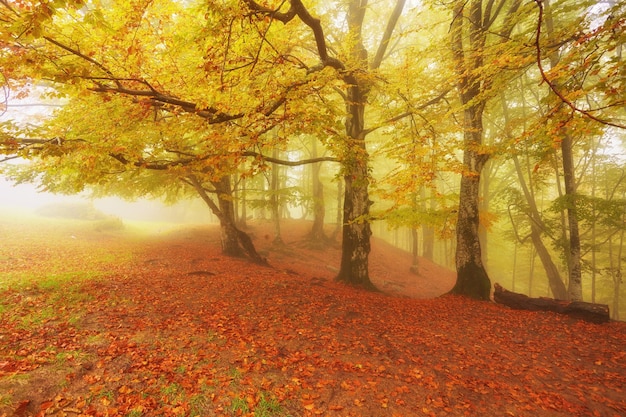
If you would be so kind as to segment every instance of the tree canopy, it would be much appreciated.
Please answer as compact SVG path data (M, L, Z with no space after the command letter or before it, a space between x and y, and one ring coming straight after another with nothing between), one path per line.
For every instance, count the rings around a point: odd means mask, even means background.
M393 227L410 227L417 248L417 230L423 228L424 252L432 253L435 235L447 241L455 234L455 263L459 278L453 292L483 299L490 298L489 230L512 218L507 228L511 244L531 244L541 259L554 297L581 298L581 274L602 269L590 266L591 246L618 242L608 228L620 224L621 180L600 151L623 138L626 70L622 60L626 7L619 2L540 0L533 2L476 0L372 3L362 0L328 3L312 1L198 1L140 0L31 2L19 0L0 3L0 63L6 96L23 98L36 90L61 105L36 126L0 119L0 141L5 158L30 158L30 164L1 170L15 180L33 182L50 191L74 193L88 188L97 194L162 197L172 201L190 195L200 196L222 222L224 252L255 254L248 238L236 227L238 192L244 190L242 182L279 164L290 166L331 161L340 163L343 256L338 279L370 288L367 262L372 221L386 221ZM304 137L316 139L330 154L299 159L278 156ZM615 185L598 189L598 175ZM538 198L543 193L553 203L550 208Z

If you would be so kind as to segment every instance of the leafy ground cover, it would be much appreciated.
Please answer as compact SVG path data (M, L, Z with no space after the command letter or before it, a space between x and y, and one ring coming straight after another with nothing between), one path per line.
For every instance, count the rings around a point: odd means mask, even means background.
M266 225L253 226L255 241L269 256L270 268L220 256L217 229L209 226L144 236L128 231L99 232L87 223L19 221L4 216L0 222L0 416L314 416L626 416L626 323L590 324L554 314L513 311L495 304L442 295L453 285L454 274L423 260L420 277L408 273L410 256L378 241L374 245L371 268L374 281L384 292L367 292L336 283L332 280L339 258L338 247L312 251L304 242L307 224L289 223L284 247L272 247Z

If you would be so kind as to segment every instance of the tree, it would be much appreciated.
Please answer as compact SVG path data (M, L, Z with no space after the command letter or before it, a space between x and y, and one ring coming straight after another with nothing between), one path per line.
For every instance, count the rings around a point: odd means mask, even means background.
M585 21L584 17L579 17L577 27L582 27L583 32L576 38L558 39L556 35L553 7L548 0L536 1L539 11L537 21L536 40L537 64L543 80L547 83L553 93L552 98L558 102L550 112L550 118L555 120L554 134L560 143L563 177L565 209L567 214L567 251L566 256L569 273L568 298L572 300L582 300L582 273L581 242L577 209L579 196L577 192L577 182L575 170L574 151L575 132L580 130L580 123L586 121L626 129L626 125L603 118L624 105L624 100L615 95L614 89L624 86L625 73L621 64L621 44L626 40L623 36L624 20L614 20L616 16L624 15L624 6L612 7L610 15L595 17L603 24L597 29L593 29L594 22ZM558 46L549 49L542 45L542 29L545 22L546 43ZM550 68L549 73L544 68L542 57L545 53L549 58ZM607 88L606 82L602 79L612 79L611 87ZM598 84L602 85L601 91L597 91ZM610 56L618 48L617 54Z
M3 139L3 152L17 152L24 157L35 156L40 159L26 173L16 174L18 180L43 180L43 187L68 192L79 191L87 185L96 185L109 192L133 194L145 193L174 196L186 186L200 195L222 223L222 242L224 253L235 256L245 252L257 261L261 261L250 240L235 224L230 178L246 157L261 158L265 144L263 135L277 125L287 126L299 108L286 108L288 100L311 81L290 79L283 65L280 69L281 77L274 77L275 61L287 57L291 44L287 42L283 50L271 49L263 56L251 46L260 29L246 21L233 2L214 6L163 2L119 1L102 5L96 2L87 6L71 2L58 2L53 5L2 4L2 30L0 40L5 54L1 57L11 89L27 91L36 83L44 85L48 95L64 98L68 102L64 110L38 132L15 129ZM89 119L75 117L86 112L104 123L93 124ZM300 63L286 64L297 69ZM230 22L221 18L231 14ZM209 194L217 196L216 204Z
M263 6L251 0L245 0L251 11L262 16L267 16L287 24L296 17L310 29L315 39L317 56L320 61L319 65L311 67L309 71L319 71L329 67L337 71L337 75L344 84L340 90L346 106L345 127L345 135L339 141L339 158L343 166L344 186L343 222L342 237L342 256L338 280L368 288L374 288L369 279L368 258L370 250L370 207L372 203L369 194L369 156L366 146L366 136L373 130L365 127L365 111L369 95L373 85L370 73L380 68L395 28L405 4L404 0L397 1L387 23L385 31L373 58L369 61L362 34L367 7L367 0L349 0L346 17L348 26L346 56L344 60L331 56L320 19L314 18L300 0L291 0L287 11L281 13L281 7L274 9Z
M457 244L456 255L457 281L451 292L486 300L490 298L491 282L483 265L479 233L479 199L481 172L489 157L488 151L483 146L483 114L498 74L494 69L487 70L488 58L495 62L494 52L508 40L516 24L517 12L523 2L516 0L508 2L503 1L494 6L494 2L478 0L467 1L461 0L454 3L451 31L451 45L457 77L457 88L462 108L463 118L461 123L463 132L463 161L464 169L461 178L458 215L456 228ZM504 17L501 16L505 3L509 4ZM489 42L490 34L497 39Z

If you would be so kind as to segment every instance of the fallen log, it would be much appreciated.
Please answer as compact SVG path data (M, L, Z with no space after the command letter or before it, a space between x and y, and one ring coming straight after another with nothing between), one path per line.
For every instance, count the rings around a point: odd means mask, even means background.
M558 300L545 297L534 298L507 290L496 283L494 286L494 301L514 309L537 311L551 311L593 323L604 323L610 321L609 309L608 305L602 304L591 303L580 301L574 301Z

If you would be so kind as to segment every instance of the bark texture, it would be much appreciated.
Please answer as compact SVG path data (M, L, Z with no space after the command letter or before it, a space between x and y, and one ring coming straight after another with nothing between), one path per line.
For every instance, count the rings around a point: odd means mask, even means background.
M217 195L217 205L210 196L198 178L192 175L188 177L189 182L219 220L220 224L220 235L222 247L222 251L226 256L239 257L248 256L252 261L261 264L266 264L267 260L258 254L250 237L244 232L238 229L236 225L234 207L232 199L232 191L230 177L225 175L219 180L215 181L211 181Z
M609 309L608 305L590 303L579 301L571 301L557 300L549 298L532 298L525 295L509 291L505 289L496 283L494 286L494 301L512 308L517 309L535 311L551 311L593 323L605 323L610 320Z

